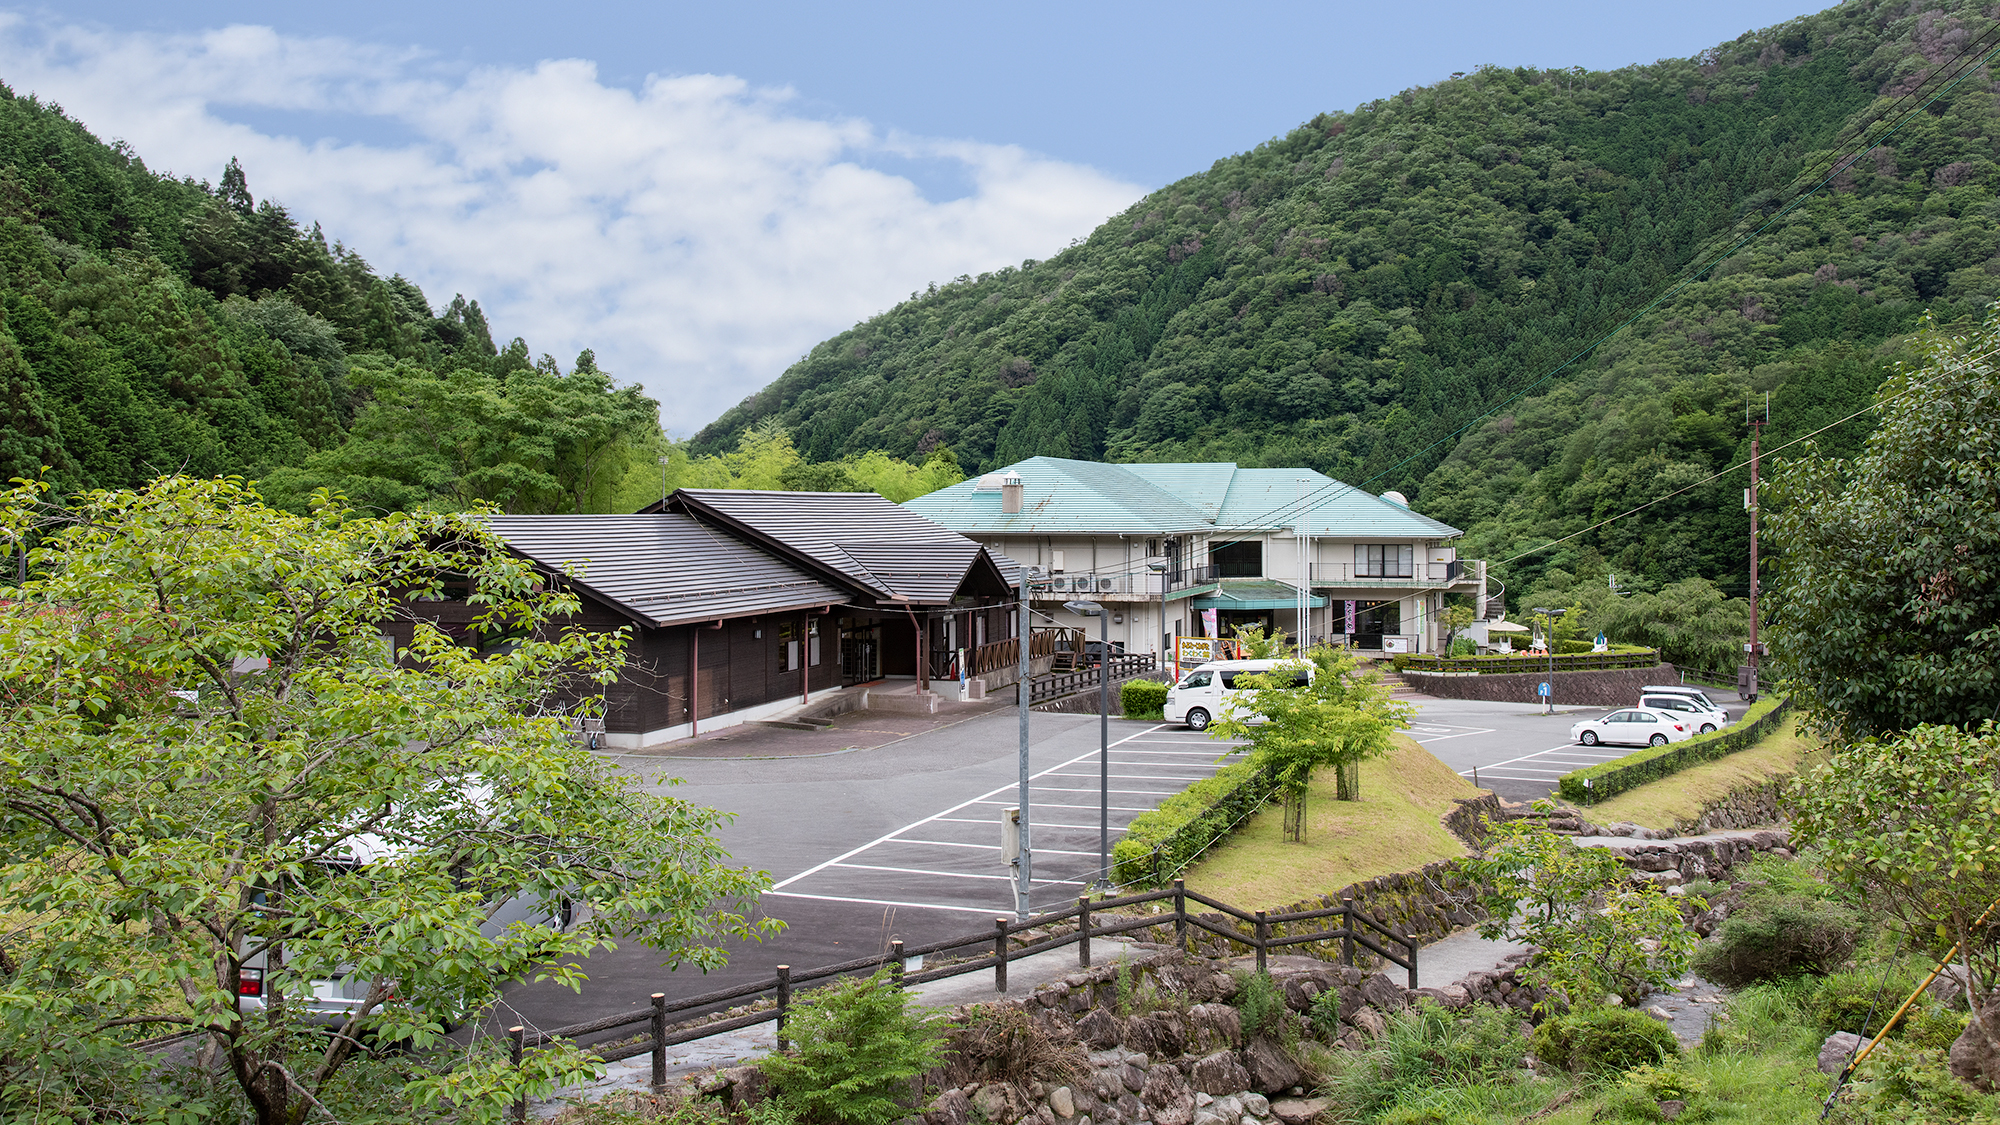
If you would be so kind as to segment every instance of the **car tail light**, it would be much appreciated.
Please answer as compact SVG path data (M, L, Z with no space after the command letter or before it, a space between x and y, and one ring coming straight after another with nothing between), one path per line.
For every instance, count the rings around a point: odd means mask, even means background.
M261 997L263 993L262 971L257 969L244 968L239 971L238 992L240 996L253 997Z
M1677 731L1684 731L1685 727L1679 723L1675 723L1673 728Z

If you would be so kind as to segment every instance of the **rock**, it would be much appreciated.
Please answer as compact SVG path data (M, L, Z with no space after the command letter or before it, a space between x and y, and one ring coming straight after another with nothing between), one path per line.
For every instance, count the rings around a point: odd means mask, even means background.
M1240 1096L1232 1095L1215 1098L1212 1104L1212 1110L1232 1123L1244 1114L1243 1104Z
M1346 1020L1350 1018L1352 1013L1366 1005L1367 1001L1357 985L1343 984L1338 986L1340 1019Z
M1075 1099L1069 1087L1065 1086L1060 1086L1050 1092L1048 1099L1050 1107L1058 1118L1069 1119L1076 1115Z
M1657 1005L1645 1008L1645 1013L1649 1016L1663 1023L1671 1023L1672 1019L1672 1015L1663 1008Z
M1233 1120L1224 1118L1210 1109L1197 1107L1192 1118L1192 1125L1234 1125Z
M1149 1056L1145 1053L1134 1050L1128 1050L1125 1054L1125 1060L1129 1065L1134 1066L1143 1071L1149 1066Z
M1298 1067L1280 1047L1266 1038L1257 1037L1243 1050L1243 1062L1250 1079L1249 1087L1263 1094L1277 1094L1298 1083L1303 1075Z
M1404 1002L1403 989L1393 983L1384 974L1376 973L1365 979L1358 988L1361 994L1369 1004L1385 1012L1393 1012L1405 1006Z
M996 1082L982 1085L971 1098L971 1105L975 1113L987 1121L1003 1125L1012 1125L1025 1115L1025 1108L1011 1084Z
M950 1089L939 1097L924 1117L933 1125L970 1125L972 1111L970 1099L958 1089Z
M1126 1092L1119 1067L1115 1066L1099 1070L1092 1078L1092 1089L1096 1096L1105 1101L1114 1101Z
M1094 1009L1077 1021L1075 1029L1078 1037L1090 1046L1101 1049L1117 1046L1121 1039L1119 1023L1116 1017L1102 1009Z
M768 1083L761 1069L754 1066L740 1066L722 1069L717 1076L726 1079L728 1086L725 1096L726 1103L732 1111L740 1111L763 1100L766 1096Z
M1177 1066L1162 1063L1148 1070L1140 1098L1147 1106L1157 1109L1177 1105L1184 1101L1191 1111L1194 1104L1194 1092Z
M1126 1089L1132 1093L1139 1094L1145 1087L1148 1077L1148 1072L1142 1064L1135 1064L1128 1062L1118 1072L1122 1082Z
M1197 1088L1194 1096L1196 1108L1204 1108L1212 1105L1215 1100L1211 1095Z
M1133 1025L1143 1024L1149 1029L1152 1047L1140 1048L1153 1057L1162 1058L1180 1057L1184 1052L1185 1037L1180 1020L1176 1015L1168 1012L1159 1012L1143 1018L1128 1021L1128 1032Z
M1252 1085L1251 1076L1232 1050L1221 1050L1200 1058L1192 1068L1192 1082L1196 1089L1210 1095L1224 1095L1247 1089Z
M1164 1054L1156 1039L1157 1027L1150 1019L1134 1017L1121 1021L1121 1038L1126 1047L1149 1056Z
M1323 1099L1304 1099L1286 1098L1271 1104L1271 1112L1284 1125L1307 1125L1325 1111L1326 1103Z
M1309 1011L1313 1000L1321 989L1318 983L1305 976L1288 976L1282 984L1288 1007L1295 1011L1302 1012Z
M1187 1012L1185 1049L1190 1053L1200 1054L1223 1049L1232 1049L1242 1044L1241 1015L1231 1006L1219 1003L1206 1003L1191 1006Z
M1860 1048L1862 1037L1852 1032L1836 1032L1826 1038L1818 1054L1818 1068L1825 1074L1836 1075L1843 1070L1852 1054Z
M1686 1101L1679 1099L1662 1100L1658 1104L1658 1108L1661 1115L1666 1121L1674 1121L1686 1108Z
M1231 974L1224 972L1218 972L1210 975L1207 992L1217 999L1225 1001L1235 997L1239 987L1235 979Z
M1990 1093L2000 1089L2000 999L1994 999L1971 1018L1964 1032L1952 1043L1948 1053L1948 1063L1951 1073L1983 1093Z
M1372 1007L1363 1007L1350 1016L1349 1021L1355 1029L1361 1032L1371 1039L1378 1038L1385 1033L1387 1024L1386 1018Z
M1144 1115L1144 1108L1136 1094L1127 1092L1119 1096L1113 1105L1113 1112L1117 1119L1129 1122L1138 1122Z
M1244 1112L1256 1117L1267 1117L1270 1113L1270 1106L1268 1101L1263 1095L1256 1093L1246 1093L1241 1096Z
M1453 983L1436 990L1439 994L1440 1002L1447 1010L1459 1011L1469 1007L1472 1002L1467 988Z

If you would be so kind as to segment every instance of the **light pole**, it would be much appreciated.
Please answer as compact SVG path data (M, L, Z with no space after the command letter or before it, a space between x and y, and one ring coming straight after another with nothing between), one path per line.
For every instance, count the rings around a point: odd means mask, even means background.
M1018 616L1018 674L1019 778L1018 785L1019 847L1016 889L1017 920L1025 922L1029 916L1031 879L1030 778L1031 621L1029 604L1030 580L1041 577L1041 567L1024 567L1019 593Z
M661 502L663 506L667 496L667 476L670 457L663 455L657 458L657 463L661 466L662 492Z
M1546 654L1548 663L1549 691L1545 697L1545 714L1553 715L1553 674L1554 670L1553 655L1554 639L1553 630L1557 611L1549 608L1537 607L1532 611L1544 618L1543 624L1547 631L1545 636Z
M1100 681L1100 868L1098 889L1109 887L1108 803L1108 666L1109 648L1108 633L1109 615L1100 603L1087 600L1065 601L1065 608L1077 615L1100 618L1101 648L1098 669Z
M1147 564L1149 570L1160 576L1160 604L1162 635L1162 643L1160 665L1162 671L1167 670L1171 644L1171 635L1167 626L1166 611L1167 575L1168 566L1165 562Z

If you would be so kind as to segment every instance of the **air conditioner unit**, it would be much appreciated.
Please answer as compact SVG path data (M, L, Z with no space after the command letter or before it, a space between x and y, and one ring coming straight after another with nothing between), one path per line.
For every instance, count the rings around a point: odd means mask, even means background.
M1114 591L1115 587L1115 580L1111 578L1099 578L1097 581L1097 591L1107 593Z

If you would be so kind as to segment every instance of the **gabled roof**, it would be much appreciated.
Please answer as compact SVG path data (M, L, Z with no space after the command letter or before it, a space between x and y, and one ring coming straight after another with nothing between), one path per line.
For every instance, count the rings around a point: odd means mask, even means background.
M1005 595L1018 580L1018 565L1001 566L1001 557L955 531L873 493L681 489L668 498L666 508L728 529L730 533L760 544L801 565L880 600L930 605L947 604L957 595Z
M1203 508L1132 472L1130 466L1035 456L1007 468L1024 478L1022 513L1002 513L999 491L977 491L977 480L968 480L908 502L903 506L953 529L971 534L1020 535L1087 533L1167 534L1206 530L1213 516Z
M808 570L679 514L482 516L511 549L555 571L570 574L572 582L593 597L651 627L837 604L847 600L847 592Z
M1450 538L1463 534L1457 529L1309 469L1244 469L1231 462L1112 464L1037 456L996 471L1017 473L1023 480L1023 511L1015 516L1002 512L1002 493L979 490L975 479L908 501L905 507L960 532L975 535L1119 534L1164 535L1200 532L1260 534L1296 526L1303 496L1308 534L1333 537Z

